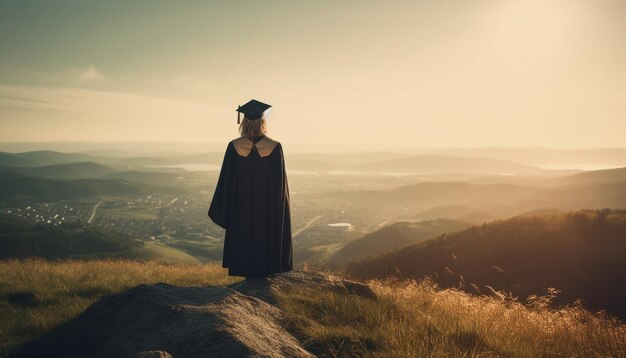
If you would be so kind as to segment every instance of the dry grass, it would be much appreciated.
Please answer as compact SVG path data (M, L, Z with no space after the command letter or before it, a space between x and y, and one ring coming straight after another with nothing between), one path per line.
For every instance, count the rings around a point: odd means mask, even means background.
M500 293L490 296L474 296L452 289L440 290L432 282L398 281L385 280L367 282L380 297L376 300L316 290L282 291L279 296L279 303L287 314L289 328L304 342L306 347L319 356L328 357L490 357L504 356L525 357L618 357L626 355L626 327L619 321L603 315L593 314L578 307L569 307L556 310L549 307L553 292L524 305Z
M224 285L232 283L239 279L227 276L226 270L217 265L169 265L155 261L143 262L115 260L80 261L76 260L55 262L34 259L21 261L17 260L0 261L0 356L5 355L9 348L40 335L55 326L75 317L104 295L121 291L140 284L164 282L175 285L184 286Z
M378 295L377 300L305 287L278 292L278 301L288 320L287 327L313 352L324 357L482 357L503 356L526 357L618 357L626 355L626 328L621 322L602 315L595 315L575 306L557 310L549 308L554 293L536 298L529 304L523 305L498 291L490 296L474 296L452 289L440 290L432 282L398 281L386 280L367 282ZM171 284L185 286L226 285L239 279L227 276L224 269L216 265L171 265L155 262L114 261L110 260L49 262L41 260L0 261L0 355L4 355L9 348L40 335L51 328L77 315L103 295L124 290L142 283L166 282Z

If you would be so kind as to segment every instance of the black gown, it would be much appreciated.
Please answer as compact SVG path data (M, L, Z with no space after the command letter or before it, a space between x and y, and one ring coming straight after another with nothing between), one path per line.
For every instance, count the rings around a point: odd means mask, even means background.
M228 268L228 275L251 277L264 277L270 274L290 271L293 267L289 192L283 154L281 144L277 142L271 154L262 157L255 145L263 136L254 138L251 152L245 157L238 153L232 141L228 144L213 198L207 215L218 225L226 230L225 236L222 267Z

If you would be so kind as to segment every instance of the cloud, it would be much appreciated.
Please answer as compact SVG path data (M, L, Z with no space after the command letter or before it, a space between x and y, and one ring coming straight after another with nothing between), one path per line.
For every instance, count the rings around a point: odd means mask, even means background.
M227 138L233 135L233 121L223 118L234 119L229 108L217 108L204 103L121 92L111 92L64 87L22 86L0 84L0 141L52 141L59 140L68 141L85 140L102 141L109 140L172 141L205 141L217 138Z
M99 81L104 79L105 78L104 74L103 74L96 69L94 65L90 64L87 69L83 72L81 73L79 78L84 81Z

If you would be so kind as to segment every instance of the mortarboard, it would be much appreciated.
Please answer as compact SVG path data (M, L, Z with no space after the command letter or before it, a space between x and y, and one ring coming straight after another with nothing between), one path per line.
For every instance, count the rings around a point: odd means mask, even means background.
M272 106L253 99L252 99L252 100L248 102L242 106L238 106L237 113L238 111L238 118L237 123L240 124L240 114L244 113L245 118L252 120L256 120L261 118L266 111Z

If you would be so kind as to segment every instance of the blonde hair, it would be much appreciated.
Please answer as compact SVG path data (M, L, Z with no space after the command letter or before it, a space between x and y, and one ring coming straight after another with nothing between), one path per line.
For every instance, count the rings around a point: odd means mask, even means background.
M267 126L266 121L264 116L259 119L253 120L244 117L239 127L239 131L241 135L246 137L251 138L263 135L267 132Z

